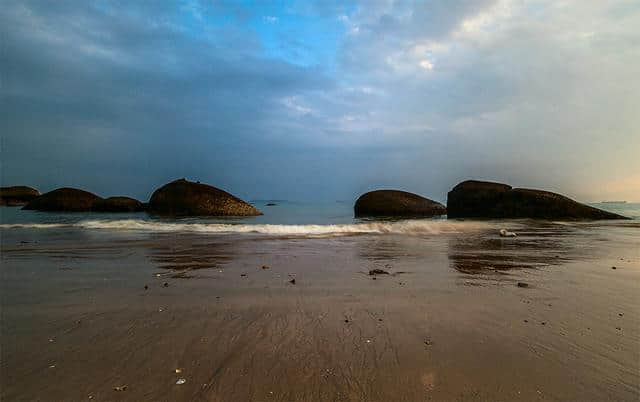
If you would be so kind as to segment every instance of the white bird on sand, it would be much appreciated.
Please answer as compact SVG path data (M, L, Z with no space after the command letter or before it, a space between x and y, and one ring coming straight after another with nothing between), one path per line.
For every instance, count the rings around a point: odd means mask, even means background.
M517 235L513 232L509 232L505 229L501 229L500 232L500 236L503 237L516 237Z

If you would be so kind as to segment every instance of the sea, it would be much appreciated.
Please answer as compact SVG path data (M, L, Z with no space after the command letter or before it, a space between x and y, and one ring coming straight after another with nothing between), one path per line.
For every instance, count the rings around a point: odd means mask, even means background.
M178 218L156 217L143 212L135 213L94 213L88 212L74 213L44 212L23 210L19 207L0 207L0 229L72 229L88 231L116 232L120 231L139 232L192 232L218 234L252 234L314 236L333 236L367 234L436 234L441 232L455 231L463 227L477 227L481 221L446 220L446 216L424 219L401 220L354 218L352 203L339 201L333 202L315 203L280 200L252 200L252 204L262 211L263 215L255 217L192 217ZM593 203L592 206L628 217L640 221L640 203ZM506 225L496 221L485 221L488 227ZM520 225L525 220L509 221Z

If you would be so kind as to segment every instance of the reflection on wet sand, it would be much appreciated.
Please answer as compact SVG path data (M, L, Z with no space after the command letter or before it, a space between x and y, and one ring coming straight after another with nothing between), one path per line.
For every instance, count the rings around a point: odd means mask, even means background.
M449 236L447 243L450 266L457 271L466 275L465 278L480 277L496 280L513 270L536 269L543 267L562 265L566 261L572 261L583 257L574 239L569 237L576 231L572 227L547 223L532 223L518 231L518 236L511 238L500 237L495 230L470 234Z

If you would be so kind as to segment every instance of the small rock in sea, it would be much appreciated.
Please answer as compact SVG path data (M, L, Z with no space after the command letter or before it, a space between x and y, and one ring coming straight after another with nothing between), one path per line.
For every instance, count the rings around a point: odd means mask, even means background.
M389 274L388 272L381 269L376 269L378 268L369 271L369 273L370 276L376 275L380 275Z
M529 285L527 283L523 282L519 282L518 281L517 286L523 288L527 288Z
M505 229L501 229L499 232L501 237L516 237L517 235L513 232L509 232Z
M270 267L266 265L263 265L261 268L264 270L271 268Z
M165 282L163 285L163 287L168 287L169 286L168 282Z
M127 389L127 385L121 385L123 386L118 386L114 387L114 390L119 392L124 391Z
M288 282L294 285L296 284L296 280L294 279L293 279Z
M278 204L274 203L267 203L266 206L275 206Z
M180 378L182 379L178 379L176 382L176 385L181 385L186 383L186 379Z

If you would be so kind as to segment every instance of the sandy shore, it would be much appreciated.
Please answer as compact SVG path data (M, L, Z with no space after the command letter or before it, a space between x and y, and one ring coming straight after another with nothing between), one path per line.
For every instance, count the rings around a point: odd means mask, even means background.
M501 240L493 229L435 236L366 235L329 238L290 238L259 236L217 236L190 234L96 234L69 230L51 231L5 230L2 234L2 283L0 393L1 400L93 400L330 401L450 400L454 401L515 400L638 400L640 396L640 244L636 226L573 226L532 224L521 227L516 241ZM367 272L377 267L391 275L370 276Z

